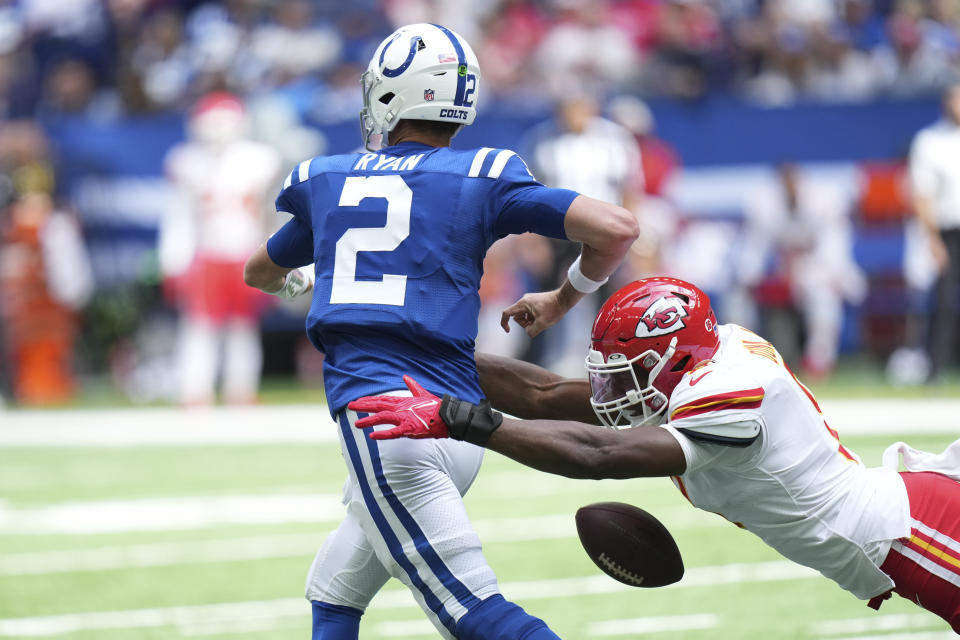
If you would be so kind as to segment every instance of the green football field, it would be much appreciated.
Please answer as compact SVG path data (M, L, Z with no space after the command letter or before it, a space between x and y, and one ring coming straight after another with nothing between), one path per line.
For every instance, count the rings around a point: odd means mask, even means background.
M112 640L202 638L309 638L309 607L302 597L304 577L317 547L343 514L339 499L344 470L331 423L323 407L296 405L185 411L168 408L0 413L0 638L54 638ZM562 638L770 639L791 638L835 640L951 638L946 623L906 601L893 599L878 614L822 577L785 560L743 530L688 505L669 480L578 481L540 474L488 451L483 470L465 500L489 561L496 571L504 594L547 621ZM630 502L653 512L673 531L687 566L682 582L663 589L629 589L600 573L579 547L572 514L583 504L611 500ZM829 400L824 407L848 445L869 465L878 465L883 447L900 438L919 448L939 451L960 434L960 400L940 398L939 403L899 400ZM363 640L438 637L399 582L392 581L374 602L361 624Z

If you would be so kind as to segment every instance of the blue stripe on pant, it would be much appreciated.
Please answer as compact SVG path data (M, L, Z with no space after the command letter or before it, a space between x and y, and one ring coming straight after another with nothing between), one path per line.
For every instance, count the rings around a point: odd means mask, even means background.
M349 458L355 472L364 503L392 557L409 578L410 582L422 595L427 606L452 635L457 623L437 596L424 581L417 569L405 554L401 543L380 506L369 481L362 457L356 441L356 431L345 413L340 413L339 420ZM467 609L480 601L449 570L432 547L420 528L389 485L383 471L376 442L368 439L366 435L371 429L366 429L362 436L368 445L368 449L377 483L377 489L381 492L396 517L413 540L414 546L441 584Z
M364 429L364 435L379 487L394 513L414 542L415 547L423 559L441 582L457 600L463 606L468 610L479 603L479 599L459 580L453 575L432 546L420 527L390 487L384 474L379 454L377 441L369 439L367 435L373 428Z

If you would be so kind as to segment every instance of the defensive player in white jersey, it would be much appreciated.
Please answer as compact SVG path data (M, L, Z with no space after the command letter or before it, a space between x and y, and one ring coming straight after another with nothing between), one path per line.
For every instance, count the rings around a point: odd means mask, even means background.
M267 299L261 293L244 286L241 278L245 260L262 240L269 194L280 177L280 155L270 147L249 138L243 102L231 94L216 91L200 99L190 115L188 140L170 149L164 164L173 192L161 226L159 254L162 271L181 311L178 346L178 398L185 405L205 405L213 402L219 373L225 402L243 404L256 401L262 361L258 321Z
M483 257L500 236L528 232L582 243L580 256L561 288L525 299L505 311L535 332L549 326L613 272L638 234L636 219L627 210L567 190L549 188L535 181L522 161L511 149L449 149L452 134L474 120L480 70L467 42L440 25L419 24L403 27L380 44L361 80L364 91L363 130L369 153L336 155L305 160L286 178L276 207L294 216L248 259L245 281L263 290L288 295L312 289L312 304L305 324L312 342L324 355L324 383L328 408L337 421L349 477L345 488L346 518L321 547L308 577L307 596L314 606L314 640L357 640L362 613L389 576L404 581L442 637L464 640L558 640L545 623L502 597L461 500L479 470L483 449L452 441L375 443L353 427L357 416L345 406L361 396L403 392L402 374L413 370L430 390L482 401L474 355ZM388 145L378 149L371 139L382 133Z
M416 399L366 398L350 404L355 410L381 412L358 421L357 427L392 423L393 429L375 431L370 438L417 437L453 437L486 446L530 466L569 477L604 478L670 476L693 506L717 513L752 532L789 559L815 569L876 609L894 591L942 617L960 634L960 439L941 457L908 450L903 455L908 472L897 473L895 465L867 469L828 426L812 394L789 372L773 345L736 324L717 326L707 295L686 281L653 277L628 284L606 301L595 321L587 364L591 381L566 380L532 365L502 358L478 357L482 388L495 407L530 420L507 419L492 410L450 397L432 398L407 377ZM556 419L597 420L611 430Z

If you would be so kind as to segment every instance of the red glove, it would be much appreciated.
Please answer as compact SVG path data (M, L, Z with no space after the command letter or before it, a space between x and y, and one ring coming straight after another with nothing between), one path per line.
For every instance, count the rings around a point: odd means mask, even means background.
M414 397L396 396L365 396L349 403L348 408L355 411L372 413L372 415L356 420L355 428L364 428L384 424L396 425L393 429L371 432L368 437L375 440L393 439L403 437L418 439L425 438L447 438L449 435L447 426L439 415L441 399L424 389L414 380L405 374L402 379Z

